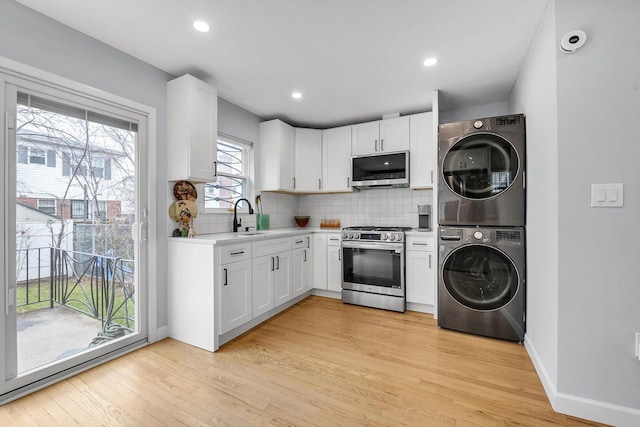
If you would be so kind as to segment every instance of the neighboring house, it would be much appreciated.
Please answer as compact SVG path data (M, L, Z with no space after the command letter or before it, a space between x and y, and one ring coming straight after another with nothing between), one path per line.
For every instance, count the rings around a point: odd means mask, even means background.
M92 147L89 154L84 153L83 147L74 147L71 143L60 142L46 135L31 133L17 133L17 202L59 218L71 219L75 222L87 222L96 223L114 220L124 223L130 222L128 212L133 212L133 206L122 182L126 178L120 168L113 166L124 156L122 152L113 149Z
M53 244L53 236L59 233L62 225L59 218L17 202L16 209L16 276L18 284L28 279L49 277L50 265L50 248ZM71 250L73 245L73 220L65 219L65 234L61 241L60 248L66 250Z

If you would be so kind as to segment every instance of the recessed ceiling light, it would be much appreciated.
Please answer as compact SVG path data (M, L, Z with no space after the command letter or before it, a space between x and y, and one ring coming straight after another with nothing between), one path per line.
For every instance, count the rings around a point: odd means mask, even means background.
M291 94L291 96L292 98L297 99L301 99L302 97L302 93L297 91L296 91Z
M424 62L424 66L429 67L430 67L436 64L438 61L436 58L432 57L431 58L427 58Z
M193 26L197 31L204 32L208 32L210 29L209 25L206 22L202 21L195 21L193 22Z

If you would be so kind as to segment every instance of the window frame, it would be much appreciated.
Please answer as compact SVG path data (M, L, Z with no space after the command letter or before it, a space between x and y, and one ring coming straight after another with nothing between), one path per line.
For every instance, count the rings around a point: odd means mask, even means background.
M207 183L204 184L203 193L204 212L215 214L228 214L233 211L233 206L217 208L206 207L206 201L207 185L215 185L219 176L245 179L245 198L249 200L253 200L255 192L254 183L254 150L253 143L230 135L219 132L217 136L216 143L224 143L241 147L244 151L244 175L237 175L225 173L218 170L215 182ZM248 208L244 207L238 206L238 213L248 213Z

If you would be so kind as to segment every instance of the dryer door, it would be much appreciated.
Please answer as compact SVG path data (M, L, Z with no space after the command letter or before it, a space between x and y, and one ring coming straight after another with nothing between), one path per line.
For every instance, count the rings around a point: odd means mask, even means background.
M493 310L501 308L510 302L516 294L520 282L517 270L512 261L502 252L495 248L483 245L467 245L458 248L450 253L443 263L442 272L442 282L451 297L466 307L477 310Z
M443 158L442 167L442 178L449 189L459 196L475 200L482 199L487 199L498 195L507 189L514 182L520 166L517 153L513 146L505 139L498 135L485 133L476 133L461 139L452 146Z

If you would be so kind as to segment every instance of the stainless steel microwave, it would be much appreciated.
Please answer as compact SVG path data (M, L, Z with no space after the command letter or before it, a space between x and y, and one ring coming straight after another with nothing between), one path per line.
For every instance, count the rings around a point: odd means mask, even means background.
M409 151L398 152L352 157L352 186L358 188L387 187L409 187Z

